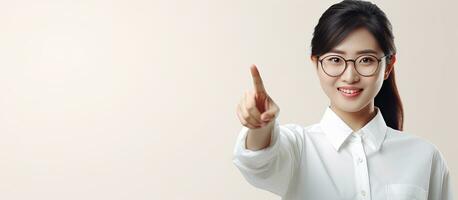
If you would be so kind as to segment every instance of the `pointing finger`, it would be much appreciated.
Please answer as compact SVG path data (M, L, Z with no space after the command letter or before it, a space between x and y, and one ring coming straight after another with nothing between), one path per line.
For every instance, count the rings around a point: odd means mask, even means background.
M266 93L260 74L256 66L256 65L253 64L250 68L253 81L255 92L259 94L260 93Z

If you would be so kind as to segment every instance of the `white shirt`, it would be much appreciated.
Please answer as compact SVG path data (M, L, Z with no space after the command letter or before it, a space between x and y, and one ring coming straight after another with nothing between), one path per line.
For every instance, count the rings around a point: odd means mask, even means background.
M270 147L254 151L245 148L245 141L249 128L243 126L239 134L233 153L233 162L247 181L255 187L266 190L281 196L283 200L392 200L453 200L450 173L443 156L436 146L426 140L407 132L399 131L387 126L378 107L376 116L355 133L328 105L320 122L306 127L295 124L280 125L276 117Z

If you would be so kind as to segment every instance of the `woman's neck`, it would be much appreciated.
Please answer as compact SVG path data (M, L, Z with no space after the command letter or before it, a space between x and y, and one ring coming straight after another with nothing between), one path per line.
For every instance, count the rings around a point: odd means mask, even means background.
M347 112L339 109L332 105L329 107L355 132L362 128L366 124L377 114L373 103L369 103L368 105L359 111L355 112Z

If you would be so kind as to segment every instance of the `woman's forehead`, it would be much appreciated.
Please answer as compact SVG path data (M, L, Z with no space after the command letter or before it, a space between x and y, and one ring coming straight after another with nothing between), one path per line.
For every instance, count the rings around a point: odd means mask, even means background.
M353 31L343 40L335 47L329 52L331 52L346 55L350 55L369 54L367 53L378 54L383 53L379 46L377 41L375 37L368 30L364 28L360 28Z

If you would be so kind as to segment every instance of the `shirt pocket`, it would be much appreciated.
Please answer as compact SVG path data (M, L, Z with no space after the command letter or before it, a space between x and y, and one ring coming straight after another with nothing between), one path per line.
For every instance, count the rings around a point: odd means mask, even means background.
M419 186L411 184L389 184L387 185L386 186L386 190L387 200L426 200L427 198L427 191Z

